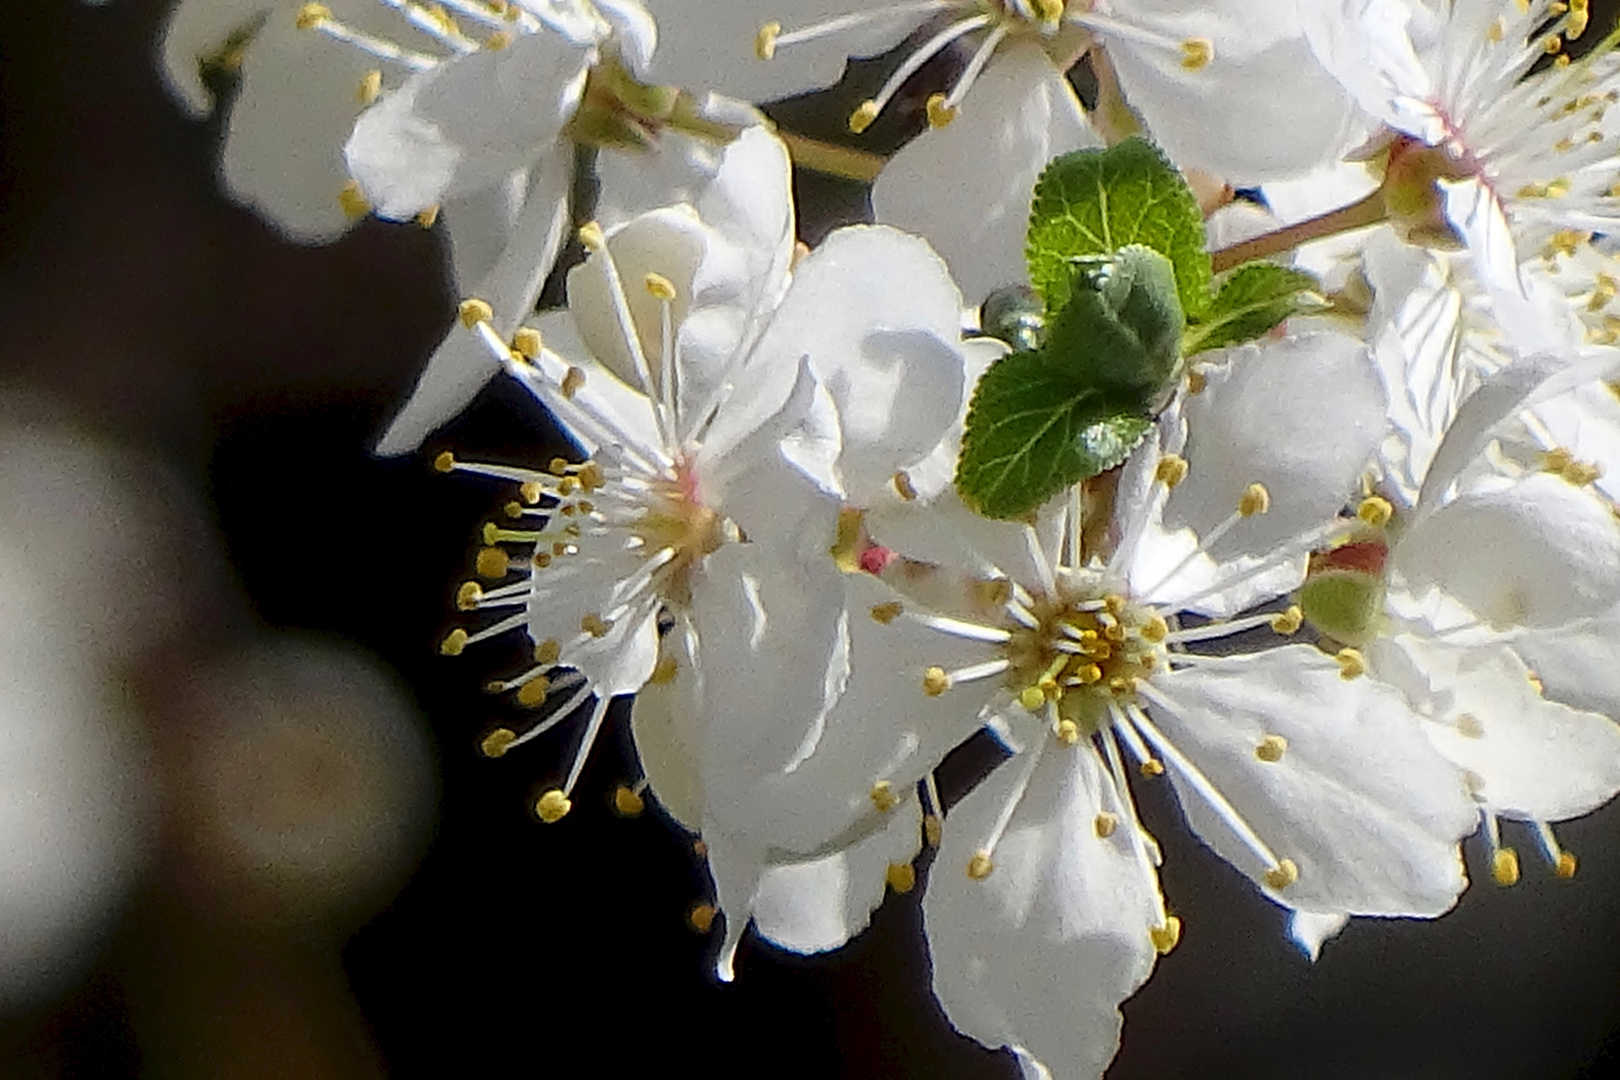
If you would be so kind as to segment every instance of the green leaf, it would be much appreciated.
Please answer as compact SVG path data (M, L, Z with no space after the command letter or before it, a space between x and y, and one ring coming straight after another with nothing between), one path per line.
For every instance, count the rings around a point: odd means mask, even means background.
M955 483L966 504L982 516L1005 519L1021 517L1070 485L1118 465L1151 428L1152 420L1040 352L1017 352L1000 359L981 377L970 407Z
M1061 310L1068 302L1071 279L1069 260L1076 256L1110 254L1130 244L1142 244L1165 256L1172 264L1183 309L1190 315L1200 314L1209 303L1210 261L1204 245L1204 223L1197 202L1183 177L1156 147L1134 137L1105 150L1082 150L1056 158L1043 172L1034 189L1026 250L1032 283L1046 302L1049 315Z
M1070 300L1051 323L1043 350L1052 362L1072 371L1082 381L1146 411L1176 371L1186 322L1169 259L1146 246L1130 245L1109 256L1082 256L1072 260Z
M1263 336L1290 316L1323 307L1319 294L1320 284L1312 275L1267 262L1257 261L1241 264L1219 280L1212 302L1200 321L1188 328L1183 344L1186 355L1247 342Z

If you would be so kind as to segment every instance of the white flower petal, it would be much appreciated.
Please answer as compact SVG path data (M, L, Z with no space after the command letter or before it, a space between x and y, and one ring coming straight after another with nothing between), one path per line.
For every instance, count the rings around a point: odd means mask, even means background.
M1419 730L1420 721L1391 689L1369 678L1342 679L1336 661L1307 645L1292 645L1243 656L1201 659L1195 667L1153 680L1151 715L1162 731L1236 809L1279 859L1293 859L1298 880L1268 894L1282 903L1308 910L1360 914L1434 916L1449 909L1466 883L1456 842L1477 825L1476 810L1465 792L1459 771L1435 751ZM1260 883L1270 868L1171 766L1183 812L1196 833L1229 862ZM1279 761L1260 760L1255 750L1269 735L1287 740Z
M688 831L697 832L702 823L703 803L702 779L697 757L701 750L705 720L702 705L702 673L694 658L696 653L684 623L678 623L662 640L663 655L675 664L675 676L666 682L650 682L636 694L631 713L632 734L639 762L658 804Z
M1317 913L1296 910L1290 913L1289 935L1313 962L1318 959L1323 944L1343 930L1348 921L1348 915L1333 913Z

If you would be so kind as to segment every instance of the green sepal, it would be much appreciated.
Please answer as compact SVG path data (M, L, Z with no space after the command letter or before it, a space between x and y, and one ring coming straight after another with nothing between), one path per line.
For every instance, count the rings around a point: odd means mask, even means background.
M1237 266L1217 281L1211 302L1198 321L1188 327L1182 343L1185 356L1259 339L1292 315L1324 309L1326 302L1320 294L1320 283L1312 275L1269 262L1255 261Z

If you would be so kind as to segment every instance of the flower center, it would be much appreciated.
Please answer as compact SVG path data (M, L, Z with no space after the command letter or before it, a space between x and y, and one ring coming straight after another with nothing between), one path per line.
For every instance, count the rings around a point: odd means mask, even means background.
M690 601L689 571L706 556L740 535L734 525L716 511L704 505L696 496L696 479L685 466L677 466L674 477L654 482L645 503L646 512L629 526L630 535L641 542L641 550L651 557L664 553L666 561L659 571L656 586L661 597L682 605Z

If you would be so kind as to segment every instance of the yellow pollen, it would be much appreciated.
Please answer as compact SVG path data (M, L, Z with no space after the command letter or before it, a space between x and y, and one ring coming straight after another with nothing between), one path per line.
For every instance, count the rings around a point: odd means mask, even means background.
M483 47L490 51L500 51L511 45L514 37L508 31L498 30L490 35L483 43Z
M1038 686L1027 686L1019 693L1018 699L1023 708L1031 712L1039 710L1046 702L1045 692Z
M1564 32L1567 39L1573 41L1582 36L1588 27L1590 18L1589 5L1589 0L1569 0L1570 14L1565 26Z
M339 205L344 214L351 219L357 219L366 215L370 210L370 204L363 194L357 181L350 180L341 189L338 196Z
M467 581L460 586L456 595L456 605L459 610L468 611L475 609L483 597L483 591L476 581Z
M695 838L692 843L692 851L695 856L700 858L707 857L708 849L705 841L700 838Z
M1289 635L1295 633L1302 627L1304 619L1303 610L1299 605L1292 605L1287 610L1276 615L1271 621L1272 630L1278 634Z
M644 284L647 292L655 298L662 301L673 301L676 297L676 288L669 278L655 272L648 272L644 278Z
M1393 515L1393 508L1390 502L1380 496L1369 496L1361 501L1357 508L1357 517L1366 524L1375 527L1380 527L1388 523Z
M900 799L892 790L888 781L879 781L873 785L868 794L871 801L876 809L881 813L887 813L894 809L899 803Z
M1468 738L1481 738L1484 734L1484 727L1480 720L1471 713L1462 713L1457 716L1455 723L1456 728L1459 734Z
M1544 52L1549 55L1554 55L1560 52L1563 46L1563 41L1556 35L1550 35L1544 39L1541 46Z
M512 345L515 350L526 359L533 360L539 357L543 349L543 339L539 330L529 326L524 326L519 328L513 336Z
M897 471L892 478L892 483L901 500L912 501L917 498L917 492L909 475L903 471Z
M1117 829L1119 820L1116 814L1104 811L1097 814L1094 820L1094 830L1097 837L1104 839L1111 837Z
M365 74L357 90L356 96L358 101L363 105L369 105L377 99L381 92L382 84L382 78L380 70L372 69Z
M887 868L885 876L887 884L898 894L904 895L910 893L916 886L916 876L915 869L910 864L902 863L890 863Z
M581 487L587 492L592 492L604 486L605 482L605 475L600 464L594 461L587 461L579 469L577 477Z
M861 572L860 551L864 521L863 511L851 508L843 508L839 513L836 528L835 543L829 548L829 552L840 571L851 574Z
M925 817L923 822L925 839L930 846L937 848L941 843L943 831L942 819L937 814L930 814Z
M643 797L628 785L620 785L614 790L613 801L613 809L619 815L627 818L636 817L643 812L645 805Z
M1515 885L1520 880L1520 866L1518 856L1515 849L1504 847L1493 852L1491 870L1492 878L1499 886L1508 887Z
M1540 695L1544 693L1544 683L1536 672L1532 670L1527 672L1527 679L1536 694Z
M942 695L951 685L950 678L943 668L936 666L927 669L924 674L922 682L924 691L928 696L935 697Z
M437 203L415 214L414 220L421 228L432 228L438 218L440 207Z
M484 737L480 744L480 750L488 758L498 758L503 756L516 738L516 734L508 728L497 728Z
M988 878L993 871L994 865L989 852L981 850L973 855L968 864L966 872L969 878L976 881L982 881Z
M578 235L582 244L588 252L598 252L605 246L605 236L599 223L595 221L590 221L581 226L578 231Z
M605 619L596 613L587 613L581 620L581 629L592 636L598 638L604 637L613 626L613 621Z
M756 57L762 61L768 61L774 58L778 39L782 28L780 23L775 21L763 24L757 33L755 41L755 49Z
M1265 486L1257 482L1249 485L1240 499L1238 505L1238 511L1241 516L1248 517L1266 513L1269 509L1270 503L1269 493Z
M1494 43L1499 43L1504 39L1506 31L1506 19L1499 17L1487 28L1486 35L1488 40Z
M1162 926L1150 928L1150 938L1155 949L1160 955L1168 955L1177 945L1181 937L1182 923L1178 916L1166 916L1166 921Z
M441 473L449 473L453 471L456 464L456 460L452 452L448 451L443 451L435 457L433 464L434 469Z
M1214 49L1212 41L1207 38L1189 38L1180 43L1182 57L1180 63L1183 68L1190 71L1200 70L1208 65L1214 57Z
M551 553L546 551L536 551L531 559L533 566L540 569L544 569L550 566L553 560Z
M1359 651L1353 648L1347 647L1340 650L1335 654L1335 658L1339 665L1341 678L1348 681L1363 675L1367 670L1365 658Z
M561 820L571 810L571 802L560 789L551 789L542 794L535 804L535 812L543 823L553 824Z
M536 663L544 665L555 664L560 657L560 644L554 639L547 639L535 647L533 656Z
M1133 693L1135 689L1135 679L1123 676L1115 676L1108 679L1109 690L1117 696Z
M1270 869L1263 875L1265 884L1275 890L1280 890L1298 881L1299 873L1297 866L1293 860L1285 858L1280 860L1276 866Z
M1179 485L1187 476L1190 467L1185 458L1175 454L1166 454L1160 460L1155 469L1155 479L1172 489Z
M874 605L870 610L871 617L877 622L884 625L892 623L903 611L902 605L897 600Z
M1207 377L1200 371L1196 369L1189 369L1187 374L1188 388L1188 393L1194 395L1200 394L1207 387Z
M1040 22L1047 24L1055 24L1060 20L1064 12L1065 4L1064 0L1031 0L1031 8Z
M848 120L848 126L851 133L859 134L868 129L878 116L879 110L878 104L872 100L866 100L859 105L850 116Z
M308 30L317 28L332 16L332 12L326 5L318 3L306 3L297 12L295 18L295 25L297 29Z
M1126 598L1118 593L1110 593L1103 597L1104 610L1116 617L1123 613L1128 605Z
M1570 258L1579 252L1581 246L1589 240L1591 234L1571 229L1557 231L1551 238L1544 249L1544 255L1550 258L1560 254Z
M559 456L551 459L547 467L547 471L552 474L560 477L567 473L570 468L570 463L564 458Z
M695 904L688 912L687 921L690 927L697 932L705 934L711 930L715 918L718 913L716 906L706 903Z
M1554 870L1555 875L1562 879L1570 879L1575 876L1578 866L1578 861L1575 855L1568 851L1561 851L1555 861Z
M519 486L519 494L521 501L530 506L537 505L544 493L544 489L538 481L526 481Z
M508 518L515 519L521 518L524 512L524 508L521 502L516 500L512 500L503 505L503 511Z
M1143 776L1147 778L1155 778L1164 774L1165 768L1161 761L1155 758L1150 758L1141 763L1140 771Z
M1255 755L1258 760L1269 763L1279 762L1283 757L1287 747L1287 741L1284 737L1277 735L1267 735L1255 749Z
M1144 640L1156 644L1164 641L1169 632L1168 624L1162 616L1155 614L1140 628L1139 633Z
M463 628L455 628L447 634L440 644L440 654L446 656L457 656L461 655L468 641L469 636Z
M1055 733L1056 737L1061 744L1072 747L1078 743L1080 738L1080 728L1074 721L1067 719L1061 719L1057 725Z
M481 323L491 321L494 314L490 304L478 298L466 298L458 305L458 316L463 326L471 330Z
M549 693L551 686L549 679L542 676L537 676L519 687L515 696L518 703L525 708L536 708L543 704Z
M929 126L933 129L943 128L956 118L959 111L957 107L948 104L946 96L941 93L935 93L928 98L926 104L926 115Z
M571 399L585 383L585 373L577 367L569 366L560 384L560 390L565 399Z
M666 685L675 678L678 668L677 662L672 657L664 657L657 662L648 680L652 685Z

